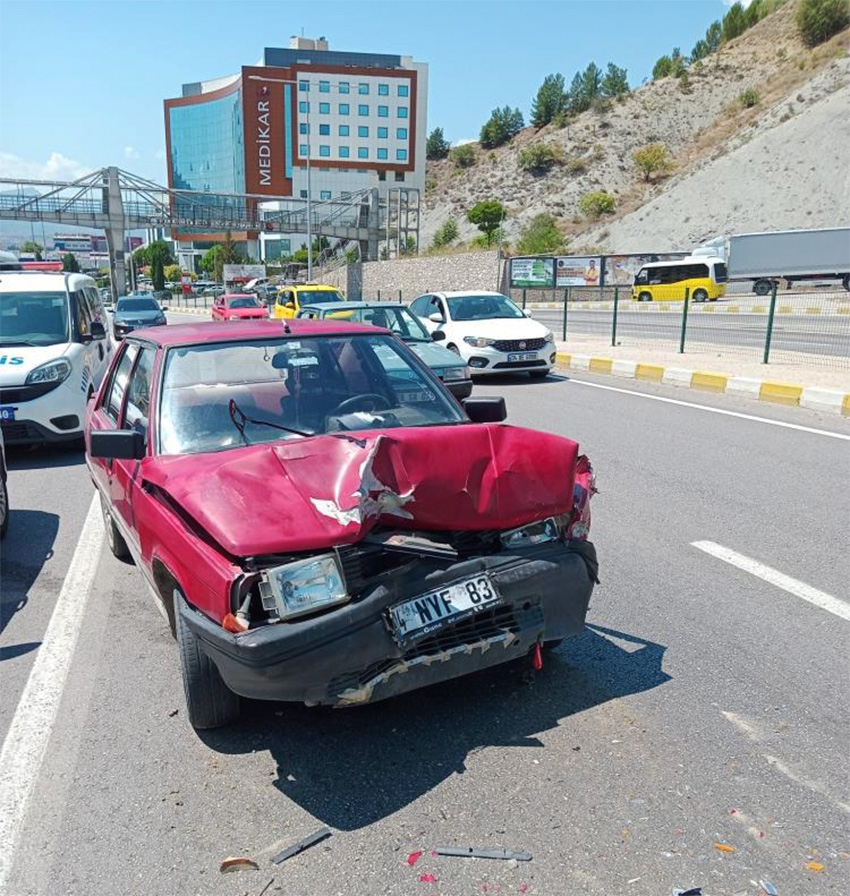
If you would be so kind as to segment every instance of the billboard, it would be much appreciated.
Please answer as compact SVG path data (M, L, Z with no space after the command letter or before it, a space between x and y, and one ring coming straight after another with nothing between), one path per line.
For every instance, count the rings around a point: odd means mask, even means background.
M244 123L245 180L247 193L281 196L290 193L290 187L285 175L285 122L284 86L280 78L269 78L267 68L242 67L242 83Z
M653 262L678 260L687 257L688 253L682 252L678 253L663 253L616 255L605 256L604 286L633 286L635 276L644 264Z
M602 267L602 256L570 256L568 257L558 257L556 261L556 287L562 287L577 286L592 287L601 285Z
M223 278L225 283L236 282L247 282L253 279L264 278L266 275L265 265L261 264L225 264L223 267Z
M554 284L554 265L555 259L551 257L532 257L527 258L511 258L510 281L511 288L520 288L524 287L551 288Z

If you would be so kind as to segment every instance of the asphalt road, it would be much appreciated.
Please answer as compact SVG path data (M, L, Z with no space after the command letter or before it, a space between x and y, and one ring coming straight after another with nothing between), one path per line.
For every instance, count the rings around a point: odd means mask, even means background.
M584 376L539 383L514 378L475 387L478 394L505 394L511 422L569 435L593 458L599 476L592 531L602 565L585 635L552 653L531 681L518 668L502 668L370 707L341 711L250 703L238 728L198 735L186 723L175 646L133 567L101 551L64 693L7 880L8 896L35 894L260 894L315 894L630 894L667 896L677 887L702 886L704 896L756 895L762 878L784 896L850 893L847 765L849 620L691 546L705 539L754 559L848 605L848 442L823 433L850 434L847 420L645 384L613 385L611 379ZM10 451L11 530L2 548L1 735L6 732L74 553L93 493L79 453ZM439 858L429 852L442 844L532 851L531 863ZM271 855L326 824L334 837L277 868ZM262 870L222 875L218 863L230 855L249 855Z

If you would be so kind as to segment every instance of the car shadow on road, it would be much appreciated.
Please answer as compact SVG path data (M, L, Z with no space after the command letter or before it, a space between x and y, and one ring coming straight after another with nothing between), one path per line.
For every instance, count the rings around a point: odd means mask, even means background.
M82 441L64 444L26 446L18 445L6 446L6 454L7 466L10 471L41 469L76 466L85 464L85 456ZM12 502L12 509L14 512L14 495L9 495Z
M31 587L40 574L43 566L53 555L53 549L59 527L59 516L49 512L28 510L14 510L14 493L10 496L12 504L9 530L0 552L0 580L2 587L0 598L0 633L5 629L12 617L26 605ZM62 584L61 580L45 583L58 592ZM11 650L12 645L6 645L6 650Z
M624 696L645 691L665 683L670 677L661 669L665 647L624 633L590 625L581 636L548 655L543 670L527 681L527 663L498 667L370 706L346 710L320 709L245 701L242 721L232 728L198 733L210 748L231 755L268 749L277 763L277 789L322 822L341 831L363 828L405 807L454 774L464 774L468 754L483 747L542 746L539 735L558 726L568 717ZM611 638L627 644L619 647Z

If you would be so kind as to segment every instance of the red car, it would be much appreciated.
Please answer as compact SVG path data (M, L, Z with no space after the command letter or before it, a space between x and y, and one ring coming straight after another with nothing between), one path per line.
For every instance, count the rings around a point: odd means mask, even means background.
M215 298L211 311L212 319L224 321L233 320L244 320L267 319L268 311L253 295L241 294L224 294Z
M541 658L541 647L581 633L597 572L595 549L587 539L594 473L575 441L506 424L503 398L467 398L460 404L409 348L385 330L366 325L301 320L185 325L134 331L121 344L97 395L90 402L86 424L87 464L100 497L111 550L118 557L133 557L154 599L164 608L179 646L189 719L199 729L234 722L243 697L346 706L367 703L522 657Z

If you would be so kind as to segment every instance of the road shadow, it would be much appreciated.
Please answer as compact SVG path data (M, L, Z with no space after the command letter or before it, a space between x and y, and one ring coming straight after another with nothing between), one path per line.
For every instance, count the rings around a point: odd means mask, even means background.
M550 385L564 381L569 378L559 373L552 372L544 379L532 379L526 374L495 374L485 377L473 378L474 383L473 396L478 397L486 393L488 386L497 387L530 386L528 385L541 386Z
M26 605L30 589L47 561L53 556L53 549L59 526L59 516L48 511L14 510L14 493L10 497L12 504L10 515L10 527L0 549L0 581L2 588L0 595L0 633L4 630L10 619ZM54 583L46 582L58 592L61 587L61 579Z
M15 445L6 445L6 454L7 466L10 471L19 470L27 470L77 466L85 463L84 443L81 440L65 444ZM14 496L10 494L10 498L14 503Z
M554 728L572 715L621 697L655 688L671 678L661 669L665 647L627 634L591 626L578 638L549 654L543 670L530 682L524 679L527 663L498 667L370 706L344 710L245 701L242 721L232 728L198 733L210 748L229 755L269 749L277 764L276 788L320 821L339 830L357 830L388 816L418 799L453 774L464 774L467 755L485 746L543 747L538 735ZM617 646L610 638L626 643L626 647Z

